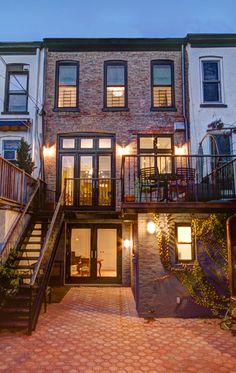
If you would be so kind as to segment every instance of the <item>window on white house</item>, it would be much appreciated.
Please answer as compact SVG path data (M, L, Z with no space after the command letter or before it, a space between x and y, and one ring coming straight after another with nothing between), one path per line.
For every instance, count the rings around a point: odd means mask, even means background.
M176 247L177 251L176 255L178 263L179 262L189 262L194 260L194 254L193 249L192 234L191 225L185 224L180 224L176 225Z
M214 60L206 60L202 61L202 73L203 95L203 102L206 103L221 103L222 101L221 82L220 65L220 61Z
M12 161L16 160L17 150L20 144L20 140L3 140L3 147L2 145L3 151L3 157L8 160L11 161Z
M28 89L29 71L24 69L26 65L13 65L7 65L6 93L5 102L5 111L13 113L23 112L27 112L28 94Z

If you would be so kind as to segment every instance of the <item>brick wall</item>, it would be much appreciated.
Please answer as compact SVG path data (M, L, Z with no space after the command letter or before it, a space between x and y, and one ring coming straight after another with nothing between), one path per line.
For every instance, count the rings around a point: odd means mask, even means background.
M116 142L120 145L124 139L127 142L132 142L131 148L131 152L136 153L136 145L137 133L173 133L174 129L174 121L183 121L182 110L181 51L153 51L151 52L75 52L71 53L55 52L47 52L46 80L45 113L44 122L44 138L45 144L52 146L56 144L58 134L63 133L97 132L116 133ZM122 60L128 61L128 112L103 112L103 75L104 61L109 60ZM56 61L60 60L74 60L80 62L80 77L79 102L80 112L54 112L55 88L55 73ZM155 59L169 59L174 61L175 91L175 105L178 111L150 112L151 100L150 62ZM55 189L56 183L56 152L54 155L45 159L45 171L46 181L51 188ZM116 169L118 178L120 175L120 166L121 156L117 155Z

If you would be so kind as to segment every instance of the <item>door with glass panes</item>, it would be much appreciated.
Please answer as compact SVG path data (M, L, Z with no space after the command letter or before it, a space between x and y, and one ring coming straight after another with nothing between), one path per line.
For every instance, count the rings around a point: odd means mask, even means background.
M66 276L66 283L85 283L89 282L102 283L119 283L121 280L121 227L112 225L99 225L89 224L91 225L68 226L67 233L67 253Z
M114 145L113 139L108 137L103 138L101 137L78 137L74 143L74 148L70 150L64 148L60 149L60 176L61 188L65 187L66 201L66 205L71 206L79 207L82 209L94 210L99 209L109 209L113 208L115 202L114 155L113 149ZM63 138L60 143L63 145Z

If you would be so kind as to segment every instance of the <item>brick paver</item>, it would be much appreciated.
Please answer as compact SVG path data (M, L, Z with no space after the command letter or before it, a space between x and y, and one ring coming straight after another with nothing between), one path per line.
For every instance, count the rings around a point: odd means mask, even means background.
M160 372L186 372L217 373L236 372L236 338L229 333L221 330L218 325L218 320L178 319L159 319L148 321L137 317L135 310L132 294L130 288L100 287L80 287L71 289L60 304L53 304L49 306L46 314L41 315L36 332L31 336L27 336L20 333L15 334L5 333L0 334L0 372L13 373L37 372L74 373L78 372L93 373Z

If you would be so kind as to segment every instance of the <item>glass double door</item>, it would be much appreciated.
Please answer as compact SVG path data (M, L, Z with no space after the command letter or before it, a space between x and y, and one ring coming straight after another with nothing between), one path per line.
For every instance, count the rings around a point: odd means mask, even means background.
M89 209L99 209L112 207L114 204L114 181L113 176L114 172L112 160L112 154L97 154L99 153L91 154L63 154L61 157L61 186L66 188L66 204L78 206Z
M67 269L66 273L67 283L115 283L119 283L121 280L121 251L119 244L120 228L104 226L100 227L96 226L76 226L68 228L67 232L68 236L67 241Z

